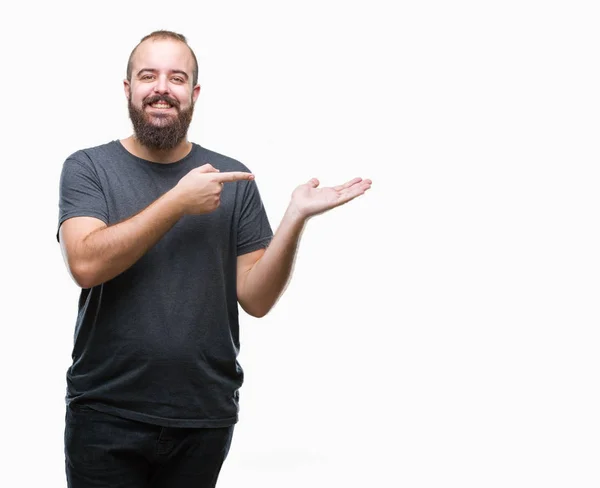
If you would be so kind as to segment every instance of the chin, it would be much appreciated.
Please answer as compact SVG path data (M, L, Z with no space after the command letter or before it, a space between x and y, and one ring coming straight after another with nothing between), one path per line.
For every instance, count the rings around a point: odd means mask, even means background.
M171 124L175 121L176 116L169 114L164 114L154 115L154 114L146 117L146 123L159 127L163 127Z

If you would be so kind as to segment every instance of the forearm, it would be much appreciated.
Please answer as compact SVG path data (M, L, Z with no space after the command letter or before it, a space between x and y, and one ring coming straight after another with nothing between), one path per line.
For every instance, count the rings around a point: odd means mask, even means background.
M243 291L240 295L240 302L245 310L253 316L260 317L266 315L276 302L283 292L291 277L293 266L302 232L307 221L291 205L287 210L269 246L264 254L248 272L243 283Z
M80 244L77 249L78 279L82 287L87 288L103 283L117 276L129 268L160 240L168 230L170 230L181 217L183 213L173 191L169 191L142 211L130 218L117 224L97 230L88 235Z

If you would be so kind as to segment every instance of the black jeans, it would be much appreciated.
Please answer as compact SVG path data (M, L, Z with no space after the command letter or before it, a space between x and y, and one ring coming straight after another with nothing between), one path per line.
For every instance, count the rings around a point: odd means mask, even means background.
M69 488L214 488L222 465L229 451L234 427L194 429L186 428L169 428L132 421L97 411L85 406L74 405L67 407L65 422L65 453L66 475Z

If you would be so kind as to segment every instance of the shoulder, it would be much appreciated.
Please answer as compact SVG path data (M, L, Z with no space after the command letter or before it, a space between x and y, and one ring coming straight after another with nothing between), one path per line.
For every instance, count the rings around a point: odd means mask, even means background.
M85 166L95 165L98 162L114 158L120 154L120 144L116 139L107 143L101 145L80 149L67 156L66 161L70 161L79 163Z

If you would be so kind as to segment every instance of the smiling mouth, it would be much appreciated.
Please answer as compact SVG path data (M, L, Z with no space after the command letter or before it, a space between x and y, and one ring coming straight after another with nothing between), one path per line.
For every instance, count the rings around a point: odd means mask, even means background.
M160 101L162 102L158 102L150 104L149 105L151 108L164 110L167 109L174 108L168 103L164 102Z

